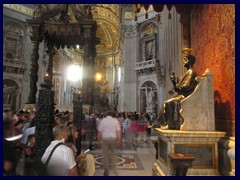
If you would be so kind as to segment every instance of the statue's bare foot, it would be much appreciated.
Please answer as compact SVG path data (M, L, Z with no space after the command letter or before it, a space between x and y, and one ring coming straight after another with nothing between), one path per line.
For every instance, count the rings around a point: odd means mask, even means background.
M167 125L165 126L161 126L161 129L165 130L170 128L168 128L168 125Z

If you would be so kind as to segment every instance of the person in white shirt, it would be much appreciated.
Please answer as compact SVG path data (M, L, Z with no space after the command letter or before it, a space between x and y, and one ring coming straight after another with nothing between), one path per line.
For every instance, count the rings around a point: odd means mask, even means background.
M73 154L72 150L68 147L64 145L59 145L55 150L48 164L47 169L47 174L51 176L77 176L77 168L74 155ZM54 139L51 143L47 148L44 153L41 160L44 164L46 162L52 150L57 144L61 142L64 143L68 138L68 132L66 126L61 124L62 125L56 125L53 129L53 135Z
M109 112L111 111L107 112L107 117L101 120L101 121L98 128L98 134L97 138L98 140L98 144L99 148L100 146L102 147L103 155L103 161L104 171L104 175L107 176L109 175L109 169L110 162L114 165L114 167L113 165L115 175L117 175L117 173L115 163L115 152L117 145L120 146L121 146L122 139L121 138L121 131L119 123L117 119L115 118L113 118L113 112ZM110 161L109 163L109 159L110 157Z
M32 126L34 127L31 127L27 129L26 130L23 134L23 136L21 142L24 146L26 146L28 142L28 136L32 134L36 134L35 133L36 126Z

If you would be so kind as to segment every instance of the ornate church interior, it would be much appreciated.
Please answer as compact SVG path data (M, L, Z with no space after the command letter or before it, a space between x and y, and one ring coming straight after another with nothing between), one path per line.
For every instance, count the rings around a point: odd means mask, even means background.
M88 119L94 119L95 124L99 124L97 120L105 117L105 112L111 111L120 124L122 144L118 150L117 163L117 173L109 173L113 176L235 176L235 4L230 4L3 4L3 119L12 119L15 133L11 134L4 123L4 175L32 175L26 162L30 156L23 145L24 137L34 118L34 137L36 141L34 147L34 162L40 161L45 151L53 139L53 128L58 117L67 126L75 126L79 134L75 143L78 156L84 149L90 149L95 161L94 172L90 175L99 176L106 175L103 155L101 149L97 146L98 136L98 127L90 127ZM5 166L5 162L11 162L5 154L14 145L15 165ZM134 121L138 122L138 129L142 126L141 118L145 118L143 131L129 130ZM129 118L130 125L126 124Z

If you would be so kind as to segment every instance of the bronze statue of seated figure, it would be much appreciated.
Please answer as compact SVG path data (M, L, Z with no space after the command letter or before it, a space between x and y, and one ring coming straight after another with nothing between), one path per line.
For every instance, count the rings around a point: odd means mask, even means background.
M172 73L171 77L170 77L174 87L175 92L177 92L176 96L164 102L164 103L160 110L156 119L152 125L153 128L170 129L172 129L179 130L181 125L182 124L184 120L180 113L181 106L180 101L189 96L194 90L197 84L197 81L195 80L196 76L193 70L193 65L195 62L195 58L194 56L189 54L189 55L185 56L183 61L184 65L184 67L188 70L176 81L175 75L176 74Z

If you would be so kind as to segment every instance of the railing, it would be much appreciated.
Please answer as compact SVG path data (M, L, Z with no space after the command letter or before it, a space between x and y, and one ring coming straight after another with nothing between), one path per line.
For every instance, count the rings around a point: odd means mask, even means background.
M156 60L154 59L155 60L151 60L139 62L135 64L135 66L134 70L138 70L147 68L151 68L155 67Z

